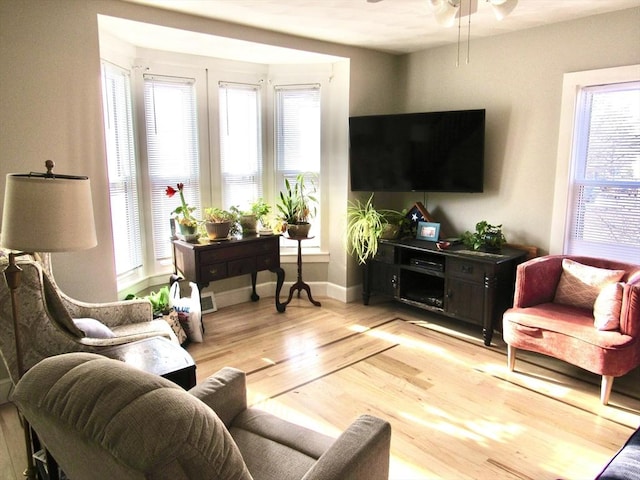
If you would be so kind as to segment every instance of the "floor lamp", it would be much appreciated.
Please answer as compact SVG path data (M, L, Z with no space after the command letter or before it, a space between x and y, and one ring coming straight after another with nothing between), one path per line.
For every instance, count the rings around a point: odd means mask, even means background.
M25 372L23 358L23 347L20 336L18 302L17 294L21 280L21 270L16 261L16 257L35 252L66 252L92 248L97 245L89 177L53 174L54 162L48 159L45 163L47 169L47 173L8 174L6 180L0 243L3 247L16 251L9 254L9 264L5 271L5 277L10 290L17 370L19 379ZM27 459L27 468L23 474L30 479L35 479L36 475L33 458L31 432L27 420L23 418Z

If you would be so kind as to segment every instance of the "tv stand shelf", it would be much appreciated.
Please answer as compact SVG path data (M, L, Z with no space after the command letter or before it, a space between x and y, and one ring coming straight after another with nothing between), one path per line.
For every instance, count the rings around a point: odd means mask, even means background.
M504 248L498 253L472 251L461 245L455 245L444 251L437 250L434 242L412 239L397 240L380 240L376 257L365 265L363 288L363 301L366 306L372 294L387 295L405 304L482 326L484 344L490 346L495 327L499 327L503 312L512 305L515 281L515 272L517 265L526 259L527 251L513 248Z

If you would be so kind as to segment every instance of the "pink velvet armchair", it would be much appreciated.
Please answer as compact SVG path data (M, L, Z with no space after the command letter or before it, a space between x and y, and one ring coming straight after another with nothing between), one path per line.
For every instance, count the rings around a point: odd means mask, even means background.
M557 358L602 376L601 391L601 402L606 405L609 399L614 378L624 375L640 364L640 265L595 258L557 255L551 255L533 259L519 265L517 269L514 304L503 316L503 337L508 346L508 369L514 371L517 348L540 353ZM618 290L616 301L607 303L602 300L604 287L592 287L599 291L595 303L581 305L571 304L579 295L573 291L565 292L565 299L559 299L559 286L564 273L563 283L567 277L566 269L573 264L581 268L595 267L618 272L617 276L606 283ZM597 322L604 314L619 321L619 325L605 327ZM612 312L602 312L602 308L609 308Z

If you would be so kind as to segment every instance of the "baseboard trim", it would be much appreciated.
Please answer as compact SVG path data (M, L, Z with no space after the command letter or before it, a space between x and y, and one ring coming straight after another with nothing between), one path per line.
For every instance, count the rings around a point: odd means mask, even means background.
M314 297L328 297L346 303L357 300L362 291L360 286L349 288L342 287L328 282L308 282ZM220 292L215 292L216 303L218 308L240 304L248 301L251 294L251 286ZM273 298L275 292L276 284L275 280L256 285L256 293L262 298ZM291 287L295 282L291 281L289 282L285 281L280 293L280 300L284 302L287 298Z

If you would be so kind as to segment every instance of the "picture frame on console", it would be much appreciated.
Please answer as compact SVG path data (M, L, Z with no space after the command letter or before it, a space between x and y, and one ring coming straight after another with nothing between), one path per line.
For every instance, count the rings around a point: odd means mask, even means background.
M428 222L422 222L418 222L417 239L420 240L437 242L439 239L440 223Z

